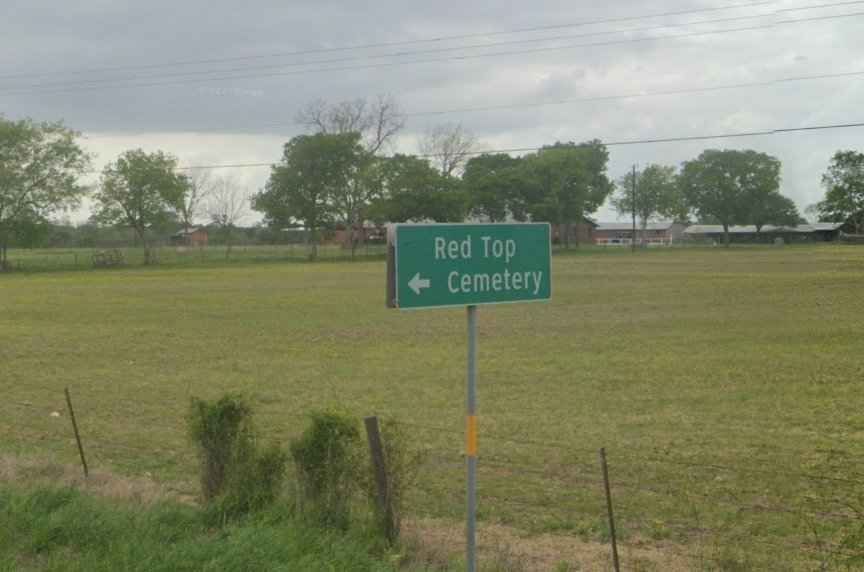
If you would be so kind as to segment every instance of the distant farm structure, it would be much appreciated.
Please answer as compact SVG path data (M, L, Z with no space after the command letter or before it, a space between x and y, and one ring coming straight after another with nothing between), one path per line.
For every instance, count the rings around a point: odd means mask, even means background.
M583 217L582 219L569 224L551 225L551 239L554 244L564 244L576 246L589 245L594 244L594 232L597 227L597 223L593 220L587 217Z
M766 225L757 230L754 225L729 227L730 242L739 244L768 243L798 243L831 242L840 240L843 235L844 224L829 222L806 224L791 226L780 226ZM696 243L723 243L723 225L693 225L686 228L683 232L684 241Z
M643 229L640 224L636 224L635 239L636 245L669 245L680 242L685 225L671 221L661 221L659 222L648 222ZM596 245L630 245L634 239L632 222L608 222L598 223L594 233Z
M207 245L207 231L199 227L195 228L186 228L176 232L169 237L169 239L171 246L188 247L202 247Z

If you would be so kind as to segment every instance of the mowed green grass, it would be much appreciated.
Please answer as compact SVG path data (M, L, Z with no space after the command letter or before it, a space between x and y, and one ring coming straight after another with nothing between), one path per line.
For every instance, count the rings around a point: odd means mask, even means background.
M864 249L844 245L773 248L693 248L629 253L589 249L553 258L553 301L479 308L480 519L500 521L530 533L552 531L601 539L605 535L598 450L606 447L623 542L748 563L787 562L788 569L806 569L811 562L854 557L849 538L860 524L851 507L861 508L864 467L864 295ZM384 262L292 263L192 268L141 268L69 273L11 273L0 277L0 446L21 455L77 462L62 389L70 388L90 465L122 474L145 474L191 492L195 485L194 459L182 423L190 399L240 391L252 397L263 433L268 439L287 439L301 431L308 410L333 403L361 415L399 416L408 441L425 455L411 511L461 519L463 480L462 459L466 377L464 308L400 312L384 308Z

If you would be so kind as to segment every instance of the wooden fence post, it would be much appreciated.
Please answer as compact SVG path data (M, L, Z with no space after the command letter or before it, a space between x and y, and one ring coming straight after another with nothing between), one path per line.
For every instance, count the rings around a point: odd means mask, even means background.
M80 438L75 416L68 388L65 388L64 390L76 441L83 468L85 478L88 478L88 469L82 445Z
M601 448L600 453L606 503L609 528L612 550L612 554L613 564L615 572L620 572L614 519L608 472L605 448Z
M379 429L377 416L370 416L365 418L365 424L377 491L378 511L383 531L388 541L392 543L395 538L395 526L389 490L384 454Z

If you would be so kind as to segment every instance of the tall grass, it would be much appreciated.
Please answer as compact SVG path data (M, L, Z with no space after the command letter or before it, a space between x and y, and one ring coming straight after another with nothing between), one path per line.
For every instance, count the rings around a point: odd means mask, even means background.
M231 571L289 570L316 571L384 571L395 569L380 561L358 542L345 536L314 529L284 517L278 509L253 516L224 528L214 529L206 527L198 509L175 502L164 502L145 509L136 509L90 498L69 488L40 487L26 490L0 485L0 570L12 572L37 571L80 572L190 571L194 570Z

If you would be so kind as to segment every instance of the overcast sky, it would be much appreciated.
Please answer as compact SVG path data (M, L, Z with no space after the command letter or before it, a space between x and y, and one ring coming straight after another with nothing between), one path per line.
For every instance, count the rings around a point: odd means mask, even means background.
M227 165L279 161L283 142L306 131L295 123L298 111L313 98L333 102L385 93L395 96L408 116L406 126L392 151L415 153L418 135L438 124L455 121L476 132L488 150L529 149L560 141L602 140L610 146L609 176L616 179L636 164L660 163L678 166L708 148L756 149L778 157L783 163L781 191L803 208L821 198L820 178L834 150L864 150L864 127L787 131L760 135L668 142L627 143L648 140L715 136L864 123L864 1L794 0L790 2L661 0L608 2L517 1L350 1L278 2L272 0L119 2L114 0L6 2L0 11L0 112L8 119L61 120L84 135L83 146L94 154L96 170L127 149L163 150L177 155L181 164ZM267 180L268 167L232 168L250 194ZM594 217L614 221L615 213L605 206Z

